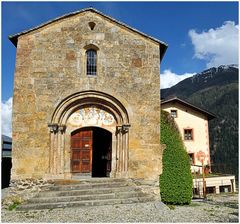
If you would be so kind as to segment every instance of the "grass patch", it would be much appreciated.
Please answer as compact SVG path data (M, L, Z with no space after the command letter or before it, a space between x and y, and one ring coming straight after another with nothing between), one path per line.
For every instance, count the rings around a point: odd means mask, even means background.
M175 210L176 206L172 204L166 204L169 208L171 210Z
M202 206L200 204L196 203L192 203L187 206L191 207L195 207Z
M227 207L234 208L238 209L238 202L233 203L235 202L224 202L223 205Z
M9 204L8 210L11 211L16 210L14 209L18 208L16 207L22 203L19 201L13 201L13 202L10 206Z

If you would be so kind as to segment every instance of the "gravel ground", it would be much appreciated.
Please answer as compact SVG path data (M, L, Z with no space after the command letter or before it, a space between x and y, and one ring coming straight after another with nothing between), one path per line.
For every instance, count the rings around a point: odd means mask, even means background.
M103 222L177 222L207 222L205 223L214 222L238 222L238 194L229 194L227 195L222 195L211 197L209 197L207 201L193 201L191 205L185 206L170 206L170 208L160 202L152 202L136 204L123 205L113 205L94 207L70 208L47 210L30 211L26 212L2 210L2 222L26 222L30 223L39 222L53 222L57 223L68 222L86 222L90 223Z

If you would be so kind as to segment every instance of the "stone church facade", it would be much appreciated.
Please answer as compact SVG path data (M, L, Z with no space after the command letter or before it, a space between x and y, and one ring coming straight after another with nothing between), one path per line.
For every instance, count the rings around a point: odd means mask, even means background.
M160 62L167 48L166 44L134 29L92 8L89 8L60 17L34 28L8 37L17 48L14 86L13 109L13 148L12 152L13 166L11 173L12 181L29 178L38 179L65 179L101 177L120 178L128 178L157 182L162 171L162 153L160 145Z

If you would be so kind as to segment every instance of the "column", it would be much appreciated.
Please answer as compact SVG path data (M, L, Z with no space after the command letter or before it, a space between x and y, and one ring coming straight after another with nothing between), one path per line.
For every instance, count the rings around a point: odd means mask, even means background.
M117 126L116 129L116 177L120 177L121 168L120 164L121 160L120 158L121 158L120 152L121 154L121 144L122 146L121 141L121 126Z
M56 152L58 141L58 124L48 124L48 125L50 132L50 138L51 142L50 145L49 162L49 170L50 174L56 174L56 156Z
M110 177L116 177L116 173L117 159L116 161L117 155L117 144L116 137L117 139L116 133L114 134L112 134L112 155L111 170Z
M59 140L60 145L59 143L60 155L59 153L60 157L59 164L60 164L59 168L59 172L57 173L62 174L64 174L64 157L65 157L64 155L65 149L64 145L65 141L64 142L65 138L65 135L66 125L60 125L59 128L59 133L60 137Z
M52 167L54 155L53 156L54 151L53 153L54 149L54 134L51 130L50 133L50 144L49 159L49 174L52 174L53 172L53 167Z
M117 163L117 176L120 177L125 177L127 176L128 164L128 157L129 159L128 150L128 133L130 125L128 123L127 125L117 126L117 132L116 130L117 136Z
M129 129L130 125L128 124L124 124L122 127L122 133L123 137L122 141L123 147L123 167L122 171L124 172L124 176L128 175L127 174L128 168L129 152L128 148L129 142L128 143L129 139Z

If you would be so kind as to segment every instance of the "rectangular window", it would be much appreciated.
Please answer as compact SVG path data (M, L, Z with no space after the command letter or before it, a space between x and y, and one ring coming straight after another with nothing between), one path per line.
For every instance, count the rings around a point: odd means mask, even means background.
M215 194L216 192L216 187L206 187L206 193L209 194Z
M220 190L220 193L225 193L232 192L231 189L231 185L222 185L224 186L219 186Z
M97 73L97 52L94 50L91 49L86 52L87 56L87 75L96 75Z
M177 110L171 110L171 117L176 118L177 118Z
M193 129L184 129L184 140L193 140Z

